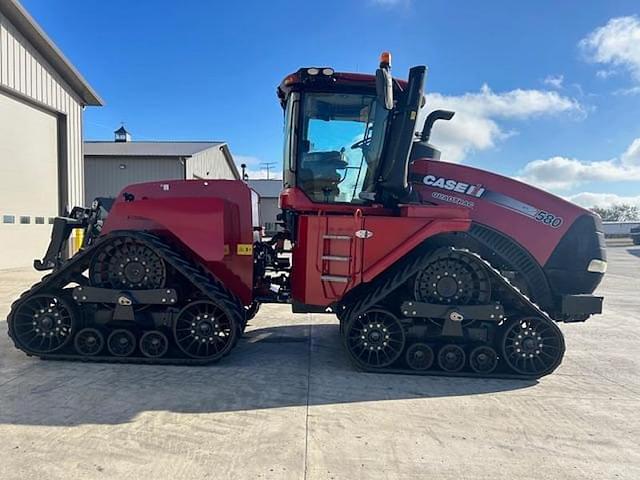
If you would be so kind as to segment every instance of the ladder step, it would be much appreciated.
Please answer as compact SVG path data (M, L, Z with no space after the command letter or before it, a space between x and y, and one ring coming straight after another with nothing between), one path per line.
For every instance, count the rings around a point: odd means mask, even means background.
M351 238L351 236L347 235L340 235L328 234L323 236L323 239L330 240L350 240Z
M324 260L342 262L347 262L349 261L351 257L347 256L328 255L324 255L321 257L323 261Z
M348 283L349 279L350 278L346 276L328 275L321 275L321 280L330 282L343 283Z

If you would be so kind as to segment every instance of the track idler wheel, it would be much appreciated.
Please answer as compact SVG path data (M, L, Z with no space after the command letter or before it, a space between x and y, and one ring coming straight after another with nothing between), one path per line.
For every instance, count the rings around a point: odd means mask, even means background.
M74 341L74 346L77 352L82 356L94 356L99 354L103 350L105 342L104 337L99 330L92 328L86 328L79 331L76 335Z
M502 355L510 368L518 374L534 377L544 376L555 370L561 363L565 349L563 334L556 324L544 318L534 317L528 317L512 321L506 325L503 336L502 345Z
M473 371L479 374L488 374L493 372L496 368L498 364L498 356L496 351L492 348L488 346L479 346L472 351L469 356L469 365Z
M465 351L461 346L454 344L447 344L442 347L438 353L438 366L444 371L450 373L458 372L464 368L466 357Z
M167 353L169 346L169 341L166 335L159 331L148 331L143 334L140 340L140 351L145 357L152 358L158 358L163 356Z
M428 345L424 343L415 343L408 348L405 355L407 366L413 370L420 371L428 370L432 366L434 359L434 353L432 348Z
M136 338L133 332L125 329L117 329L110 334L107 340L107 348L110 354L117 357L126 357L132 355L136 348Z
M405 346L405 334L403 326L395 316L386 310L376 308L350 319L345 328L343 334L347 350L355 364L365 368L382 368L391 365L400 357Z
M60 297L55 295L42 294L31 297L21 303L9 318L9 326L11 335L17 344L28 353L37 355L51 353L61 349L68 344L72 337L75 328L76 318L74 308Z
M188 304L178 315L173 328L174 337L177 345L183 353L190 357L211 360L217 360L227 353L232 347L238 334L238 326L230 312L221 305L208 300L199 300Z

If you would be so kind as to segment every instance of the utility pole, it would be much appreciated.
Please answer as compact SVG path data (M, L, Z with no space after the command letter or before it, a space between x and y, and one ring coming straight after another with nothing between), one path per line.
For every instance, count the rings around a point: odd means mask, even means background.
M267 174L267 180L270 179L270 171L271 167L276 163L274 162L264 162L260 164L262 168L266 168Z

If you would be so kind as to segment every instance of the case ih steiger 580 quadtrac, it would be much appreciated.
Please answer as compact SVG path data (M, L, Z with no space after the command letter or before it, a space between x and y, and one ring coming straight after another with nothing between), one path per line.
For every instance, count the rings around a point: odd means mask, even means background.
M88 209L76 207L68 218L57 217L46 258L34 264L40 270L53 270L14 303L8 318L9 334L18 348L30 355L53 359L200 364L216 361L230 352L261 303L290 303L294 312L334 312L340 320L340 333L349 356L358 367L368 371L535 377L551 373L562 361L565 345L557 322L583 321L601 310L602 298L591 295L605 272L606 258L599 217L562 199L512 179L473 168L438 161L440 153L427 142L435 120L452 118L453 112L433 111L418 134L416 121L423 104L424 66L411 68L407 82L391 79L388 57L384 55L375 76L335 72L329 68L304 68L286 77L277 90L285 118L283 190L280 198L283 232L268 240L258 238L257 197L244 182L216 180L164 181L132 185L124 189L110 206L98 200ZM63 246L73 228L85 228L84 246L68 260L62 259Z

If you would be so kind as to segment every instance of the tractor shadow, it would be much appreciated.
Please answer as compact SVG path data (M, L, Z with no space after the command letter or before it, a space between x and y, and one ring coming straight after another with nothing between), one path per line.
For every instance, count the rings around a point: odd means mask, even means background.
M296 406L337 404L405 399L452 397L509 391L531 387L538 382L520 380L457 378L362 373L353 368L342 348L336 323L259 328L250 330L229 357L215 365L203 367L160 366L42 361L27 357L13 349L6 337L0 339L0 424L67 426L87 424L120 424L129 422L139 414L148 411L167 411L181 413L209 413L254 410Z
M633 248L629 248L628 247L627 252L637 257L640 257L640 247L635 247Z

